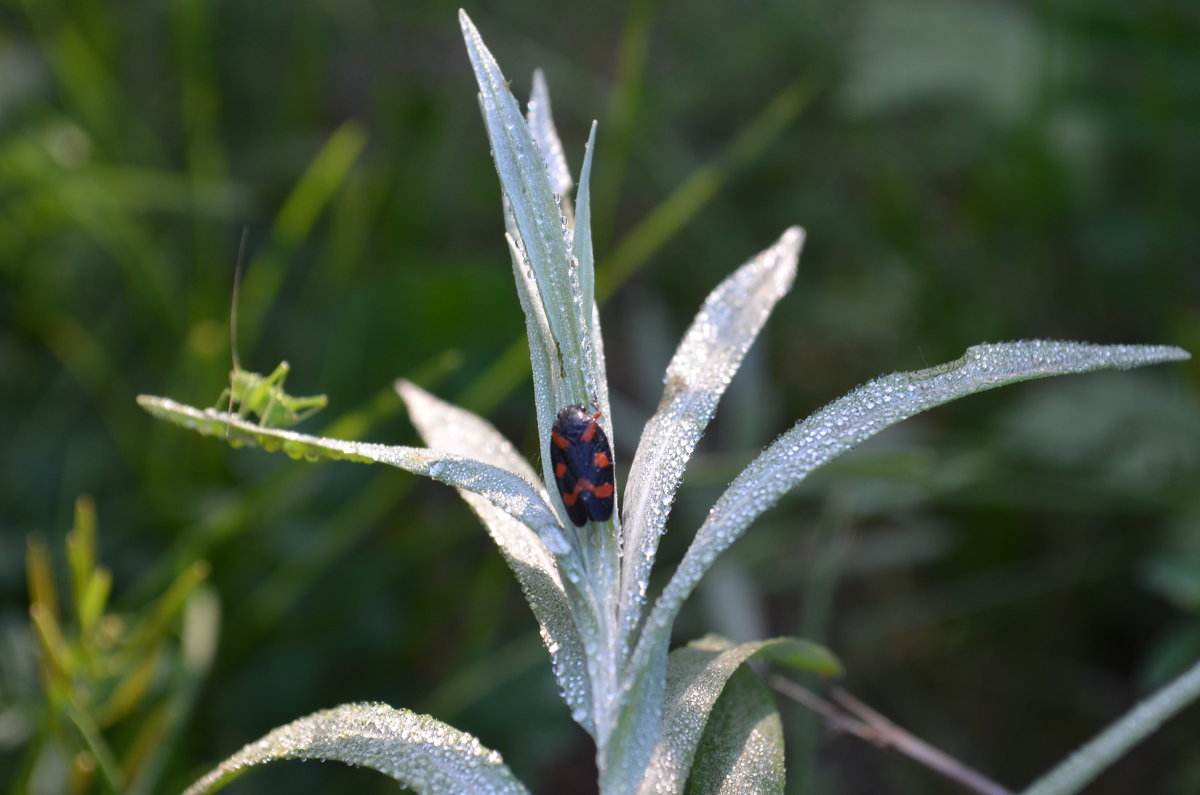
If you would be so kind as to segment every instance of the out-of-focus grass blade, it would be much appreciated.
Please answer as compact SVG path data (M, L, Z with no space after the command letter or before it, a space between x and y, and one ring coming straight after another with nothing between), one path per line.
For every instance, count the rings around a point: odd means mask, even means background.
M331 135L288 196L272 224L270 242L264 251L253 259L247 268L242 286L243 303L239 310L239 337L248 349L253 347L259 333L265 312L282 284L287 258L311 233L319 216L344 183L366 144L366 134L356 122L350 121L344 123Z
M697 169L623 239L609 256L602 258L597 269L597 297L602 302L626 279L653 256L688 222L716 196L733 174L759 153L803 111L814 93L814 85L805 79L792 83L779 92L766 107L743 128L729 145L713 160Z

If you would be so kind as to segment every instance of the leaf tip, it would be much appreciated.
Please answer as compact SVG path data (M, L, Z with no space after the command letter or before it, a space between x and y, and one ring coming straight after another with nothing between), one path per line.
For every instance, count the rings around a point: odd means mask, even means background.
M478 52L484 49L480 35L475 25L464 9L459 8L459 20L460 28L469 52L473 60Z
M798 225L793 225L785 230L781 240L786 246L795 248L797 253L804 243L806 238L806 230L802 227Z

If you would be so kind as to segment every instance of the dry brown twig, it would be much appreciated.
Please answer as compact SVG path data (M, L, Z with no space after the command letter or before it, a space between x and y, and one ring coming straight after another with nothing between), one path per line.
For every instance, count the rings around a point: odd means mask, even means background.
M839 687L831 687L832 702L779 675L770 679L770 686L783 695L822 716L829 727L835 731L850 734L881 748L891 748L979 795L1013 795L1011 791L905 730Z

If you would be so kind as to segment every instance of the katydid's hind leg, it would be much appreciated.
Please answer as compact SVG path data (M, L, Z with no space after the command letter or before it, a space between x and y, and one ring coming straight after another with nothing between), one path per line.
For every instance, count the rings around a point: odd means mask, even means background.
M269 374L262 379L264 385L269 388L274 387L279 387L280 391L282 392L286 378L290 371L290 365L285 359Z
M292 398L289 407L294 414L293 422L297 423L316 413L327 406L328 402L327 396L323 394L309 397L297 398Z

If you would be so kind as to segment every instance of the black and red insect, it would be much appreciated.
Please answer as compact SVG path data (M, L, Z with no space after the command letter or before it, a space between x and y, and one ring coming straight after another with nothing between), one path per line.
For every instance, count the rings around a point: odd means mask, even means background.
M552 426L549 451L555 479L560 495L569 517L576 526L582 526L588 521L605 521L611 518L614 506L614 477L611 449L605 433L598 423L599 413L592 415L579 405L571 405L561 410Z

